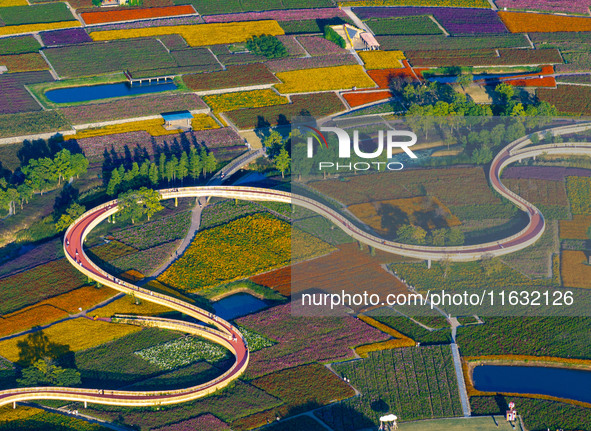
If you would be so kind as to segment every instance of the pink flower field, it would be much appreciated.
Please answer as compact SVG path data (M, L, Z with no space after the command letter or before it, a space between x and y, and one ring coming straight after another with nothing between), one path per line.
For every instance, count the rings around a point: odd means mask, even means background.
M212 15L203 17L206 23L214 23L229 22L244 21L261 20L294 21L313 19L325 19L337 17L347 18L346 14L338 8L320 8L316 9L301 9L281 10L228 14Z
M353 317L330 317L316 318L295 316L291 314L291 307L289 303L275 307L238 319L236 323L256 331L278 342L274 346L252 353L249 366L246 372L249 378L258 377L279 370L313 362L327 362L337 360L342 360L354 357L352 347L387 340L389 336Z
M496 3L499 8L526 10L548 11L555 12L569 12L588 15L591 4L591 0L497 0Z

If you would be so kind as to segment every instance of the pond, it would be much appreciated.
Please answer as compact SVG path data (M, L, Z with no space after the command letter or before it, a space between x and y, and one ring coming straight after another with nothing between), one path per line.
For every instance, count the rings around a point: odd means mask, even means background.
M267 307L268 305L265 301L255 297L249 293L239 292L221 299L213 303L215 314L226 320L232 320L239 317L256 312Z
M158 84L146 85L135 84L131 87L128 82L118 82L120 83L104 84L88 86L71 87L55 89L47 91L45 95L51 102L58 103L71 103L135 95L176 90L177 88L176 84L170 82Z
M530 366L511 366L483 365L474 367L473 376L474 388L481 391L546 395L591 403L591 370L584 370L552 367Z

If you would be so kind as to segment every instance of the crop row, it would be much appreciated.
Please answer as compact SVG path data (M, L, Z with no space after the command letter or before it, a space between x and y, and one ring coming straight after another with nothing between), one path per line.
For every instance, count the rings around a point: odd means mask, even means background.
M223 3L213 2L209 0L175 0L175 4L192 3L199 14L203 15L226 14L236 14L244 12L257 11L268 12L283 9L318 8L334 8L334 3L330 0L266 0L262 1L258 0L228 0Z
M0 55L20 54L32 52L36 52L42 47L39 43L34 37L30 35L20 36L16 37L4 38L0 39Z
M340 2L343 6L349 6L353 7L362 6L411 6L434 7L463 8L481 8L486 9L490 8L490 4L485 0L347 0Z
M366 21L366 23L376 35L439 35L443 33L437 24L428 15L420 15L418 16L412 16L396 18L373 18Z
M231 66L227 67L227 70L199 75L188 75L183 78L186 85L193 91L199 91L229 88L234 88L266 84L270 84L278 82L274 75L268 69L264 64L255 64Z
M345 89L375 87L374 82L366 75L362 66L357 65L355 66L342 66L302 70L297 70L277 73L277 77L283 82L275 86L280 93L285 94L291 93L312 92L335 90Z
M356 430L361 426L376 426L379 422L379 417L386 411L395 411L401 421L441 417L452 417L461 414L459 395L449 348L440 346L418 348L412 347L371 353L368 358L358 361L335 365L335 370L340 374L350 379L353 385L361 392L361 396L328 407L317 412L318 416L335 430L342 431Z
M352 55L347 53L343 54L336 54L313 57L290 58L273 60L267 62L266 64L272 72L282 72L308 69L332 67L337 66L354 65L358 64L356 60Z
M75 20L65 3L59 3L47 3L39 5L29 6L22 6L4 7L0 8L0 20L7 26L15 26L32 24L51 23Z
M562 280L564 287L587 288L591 288L591 267L588 263L588 259L586 253L582 251L568 250L563 250L561 253L560 270Z
M22 33L30 33L46 31L67 28L75 28L81 26L79 21L62 21L60 22L55 22L36 24L31 24L8 26L0 26L0 36L21 34Z
M209 414L203 414L194 418L155 429L155 431L190 431L197 430L220 431L229 431L230 429L228 425L213 415Z
M31 111L37 111L41 109L39 105L25 88L25 85L43 82L48 82L53 80L49 72L45 71L30 72L5 74L0 75L0 114L8 114ZM36 54L22 54L25 55L38 55Z
M472 9L466 8L456 9L448 7L401 7L393 8L389 7L383 8L376 7L374 8L355 8L354 10L360 19L383 18L404 17L424 15L432 15L450 34L464 34L503 33L507 31L503 23L499 18L497 12L489 9Z
M144 224L140 227L131 227L117 232L113 235L116 239L137 249L142 250L148 249L163 243L179 239L184 238L189 227L191 218L190 211L186 211L165 218L161 218L152 222Z
M174 17L154 19L155 20L145 20L126 22L113 23L93 26L93 31L124 30L143 29L153 27L160 27L181 26L202 24L202 22L199 16L192 16ZM157 38L163 37L164 38L171 35L161 35ZM174 34L182 38L182 37L174 33Z
M239 92L235 92L216 95L204 96L203 100L211 107L213 111L218 112L230 111L243 108L257 108L267 106L289 103L288 99L279 95L270 88L265 90L259 90Z
M568 204L564 182L562 181L539 180L533 179L507 179L502 182L511 190L526 200L536 205L556 205L567 206Z
M40 33L41 38L45 46L65 45L72 44L77 44L81 43L92 42L92 40L85 30L78 28L73 29L59 30L47 32Z
M406 50L405 54L413 66L421 67L440 66L493 66L524 65L557 64L563 62L560 52L556 49L549 48L547 49L498 49L498 54L493 50L488 49L482 50L472 50L452 51L446 50L430 51L424 50L418 51Z
M383 50L446 50L469 49L504 48L509 48L530 47L530 44L523 34L496 34L493 36L489 35L481 36L446 37L437 35L423 36L408 36L404 35L396 36L378 36L376 37Z
M270 19L280 21L295 21L315 19L327 19L337 17L346 18L347 16L343 11L337 8L316 8L312 9L273 10L256 12L212 15L204 17L205 23L226 22L232 22Z
M336 94L331 92L326 93L318 93L303 95L295 95L291 97L292 103L283 105L279 105L262 108L245 109L229 112L226 116L240 129L250 129L254 128L267 127L271 125L284 124L288 123L293 117L305 115L311 115L318 118L344 110L344 106Z
M586 86L566 85L560 85L555 89L539 89L537 93L540 100L545 101L556 107L560 112L578 115L591 115L591 87Z
M403 67L401 60L405 59L404 53L401 51L361 51L359 54L365 65L365 69L390 69Z

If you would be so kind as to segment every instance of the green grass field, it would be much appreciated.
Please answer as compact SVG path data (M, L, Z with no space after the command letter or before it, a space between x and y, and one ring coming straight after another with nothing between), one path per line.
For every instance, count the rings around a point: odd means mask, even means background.
M493 431L521 431L520 425L516 425L515 430L511 426L504 418L498 416L494 418L490 416L483 417L462 418L452 419L443 419L420 421L399 424L399 431Z

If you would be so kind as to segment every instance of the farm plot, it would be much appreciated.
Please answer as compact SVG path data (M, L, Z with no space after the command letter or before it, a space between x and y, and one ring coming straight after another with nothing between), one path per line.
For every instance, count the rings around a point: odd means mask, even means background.
M562 250L561 255L561 260L560 264L562 281L565 287L586 288L591 288L591 265L585 252L570 250Z
M279 105L261 108L249 108L233 111L227 113L228 118L240 129L249 129L265 127L269 127L270 125L285 124L285 121L290 121L292 117L299 116L306 112L315 117L320 118L346 109L336 94L332 92L326 93L318 93L303 95L292 95L290 104Z
M401 51L363 51L359 53L359 55L363 61L366 69L385 69L400 68L404 66L401 61L405 59L404 53Z
M568 203L564 181L558 181L535 179L504 179L503 182L508 188L529 202L539 207L543 214L547 217L554 214L562 216L568 215Z
M85 30L79 28L60 30L39 33L45 46L65 45L92 42L92 40Z
M496 3L499 8L506 8L512 10L526 10L530 11L534 10L538 11L561 12L568 12L578 14L587 15L589 12L589 3L585 0L580 1L564 0L496 0Z
M578 32L591 31L591 18L566 16L550 14L542 14L515 12L511 12L499 11L499 16L511 33L531 33L540 32L544 33L553 32L561 32L565 31Z
M84 21L88 25L122 21L136 20L184 15L195 14L195 11L193 7L189 5L182 6L177 6L155 7L142 9L116 10L110 11L88 12L81 13L80 15Z
M20 112L37 111L41 110L41 107L25 88L24 85L52 81L54 81L49 72L43 71L31 72L8 74L4 74L0 75L0 114L11 114Z
M79 272L65 259L60 259L36 267L27 271L4 278L0 280L0 313L4 314L38 302L45 299L68 292L82 286L86 283L86 277Z
M250 429L257 426L262 426L275 419L277 415L283 418L308 410L310 406L321 406L336 401L354 396L355 392L350 386L321 364L310 364L284 370L266 375L251 382L255 386L282 400L285 404L272 411L263 412L238 420L231 425L239 429Z
M368 70L367 73L378 86L380 88L385 89L389 89L390 80L394 77L398 77L407 78L416 81L418 77L414 74L420 74L419 69L415 69L413 74L413 70L408 67L403 68L387 69Z
M173 431L196 430L221 431L230 431L230 426L213 415L209 414L202 414L200 416L170 425L155 429L157 431Z
M228 66L227 70L200 75L189 75L182 77L185 83L192 91L203 91L227 88L232 88L243 87L266 84L273 84L278 82L277 78L271 73L265 65L261 64L251 64L247 65Z
M577 115L591 115L591 87L585 86L562 85L558 85L556 89L538 89L537 94L540 100L545 101L555 106L560 112Z
M7 26L15 26L31 24L50 23L69 21L75 20L65 3L57 2L59 3L51 3L29 6L22 6L4 7L0 8L0 19Z
M291 258L291 227L285 222L266 214L254 214L233 221L227 224L203 231L198 233L190 247L159 279L166 284L191 291L197 291L223 283L245 277L286 264ZM310 245L308 257L322 255L328 251L328 245L308 235L300 239L298 234L297 239ZM201 252L205 249L212 251L206 255ZM227 256L233 256L230 261Z
M426 50L416 51L408 50L404 52L412 65L417 67L446 66L500 66L523 65L559 64L563 62L560 52L556 49L550 48L545 49L500 49L496 50L490 49L486 49L444 50L432 51Z
M356 88L371 88L375 86L374 82L366 75L362 66L338 66L334 67L311 69L300 71L295 70L293 71L277 73L277 78L283 82L275 86L280 93L284 94L291 93L312 92Z
M459 416L462 412L450 348L446 346L429 346L418 348L414 347L372 352L368 358L358 361L335 365L334 370L351 380L352 385L359 389L362 395L320 410L314 413L336 431L351 431L361 428L378 426L380 416L389 411L395 411L405 420L416 420L430 418Z
M191 337L183 337L171 341L134 352L134 354L163 370L173 370L201 360L205 360L209 362L217 362L226 358L229 352L221 346L211 342Z
M567 176L591 177L591 170L587 169L555 166L520 166L518 167L508 167L502 172L503 182L507 179L529 179L555 181L564 181Z
M164 112L169 112L179 110L191 110L206 109L206 106L200 98L194 94L162 94L158 95L149 95L133 98L126 98L110 102L81 105L71 107L61 108L60 111L69 121L75 124L80 124L93 123L118 119L122 119L154 115Z
M587 177L566 177L566 188L573 215L591 215L591 178Z
M589 71L591 68L591 42L585 32L578 33L566 32L544 33L533 33L529 36L537 48L550 47L559 48L566 64L557 65L555 69L559 72L578 72ZM585 83L589 77L585 75L566 76L558 77L559 80L566 80L566 82Z
M353 108L370 103L389 99L393 96L390 91L386 90L385 91L371 92L360 92L344 93L343 96L349 105L349 106Z
M378 36L376 37L383 50L444 50L502 48L530 48L530 44L523 34L496 34L493 36L489 35L483 36L466 36L454 38L434 35L428 36Z
M325 362L348 359L354 356L352 348L358 345L373 343L387 339L387 335L357 319L349 316L336 318L332 317L313 318L309 317L294 316L291 312L291 304L285 304L237 319L239 325L256 330L263 335L278 342L278 344L253 353L250 358L250 363L246 373L249 378L256 378L277 371L305 364L316 362ZM292 329L298 327L298 332Z
M186 211L147 223L139 227L132 227L115 232L113 235L115 239L139 250L146 250L161 244L184 238L190 225L191 215L191 211Z
M27 72L49 70L49 67L41 55L37 53L25 53L27 54L9 55L0 55L0 65L5 65L10 73L21 72Z
M358 65L357 61L353 56L348 53L343 54L333 54L313 57L291 58L272 60L266 62L267 67L273 72L283 72L307 69L323 68L330 67L352 65Z
M508 32L496 12L489 8L483 9L464 8L458 9L447 7L398 7L394 8L388 7L382 7L364 8L353 8L359 18L365 20L379 18L389 18L414 17L414 20L407 20L406 28L410 28L414 25L418 25L416 16L420 15L427 16L432 16L451 34L481 34L486 33L495 34ZM386 34L433 34L431 33L383 33ZM430 26L433 31L436 27ZM372 25L371 21L367 24Z
M0 39L0 55L7 55L28 53L32 52L36 52L42 47L39 43L34 37L30 35L22 36L4 38Z
M311 56L317 56L333 54L342 54L347 51L334 43L322 37L316 36L303 36L297 38L298 41Z
M280 26L282 27L286 34L314 34L323 33L325 25L342 25L346 23L353 24L349 17L335 17L335 18L321 19L306 19L298 21L279 21Z
M244 42L253 36L265 34L274 35L280 35L284 33L278 23L272 20L266 20L262 21L249 21L234 23L220 23L197 25L187 25L139 28L130 30L119 30L97 31L91 32L90 35L95 41L103 41L136 38L148 37L172 34L178 34L182 36L190 46L205 46L217 44L227 44L231 43Z
M488 2L480 0L446 0L442 1L432 0L347 0L341 3L345 6L359 7L357 6L416 6L431 7L440 6L452 8L454 7L471 8L483 8L487 9L491 6Z
M402 316L390 309L385 309L381 308L367 313L371 317L379 322L388 326L400 333L423 345L451 344L451 330L447 328L431 331L428 330L404 316ZM413 316L414 320L424 319L424 316Z
M315 20L319 19L324 20L337 17L346 18L347 16L342 10L333 7L329 8L319 8L309 9L273 10L262 11L258 12L236 13L226 13L218 15L209 15L204 17L205 23L228 22L251 21L270 19L280 21L295 21L299 22L303 20Z
M66 130L70 128L70 124L60 113L53 111L42 111L38 112L25 112L8 115L0 115L0 138L33 134L54 132Z
M588 240L587 231L591 226L591 215L584 215L576 214L578 215L573 215L572 220L560 220L560 239L569 239Z
M257 90L241 92L235 92L223 94L204 96L203 100L216 112L222 112L235 110L245 108L256 108L275 105L279 105L289 103L287 98L279 95L269 88L265 90Z
M366 23L371 29L375 35L438 35L443 34L443 32L436 23L428 15L421 15L419 16L412 16L396 18L375 18L367 20Z

